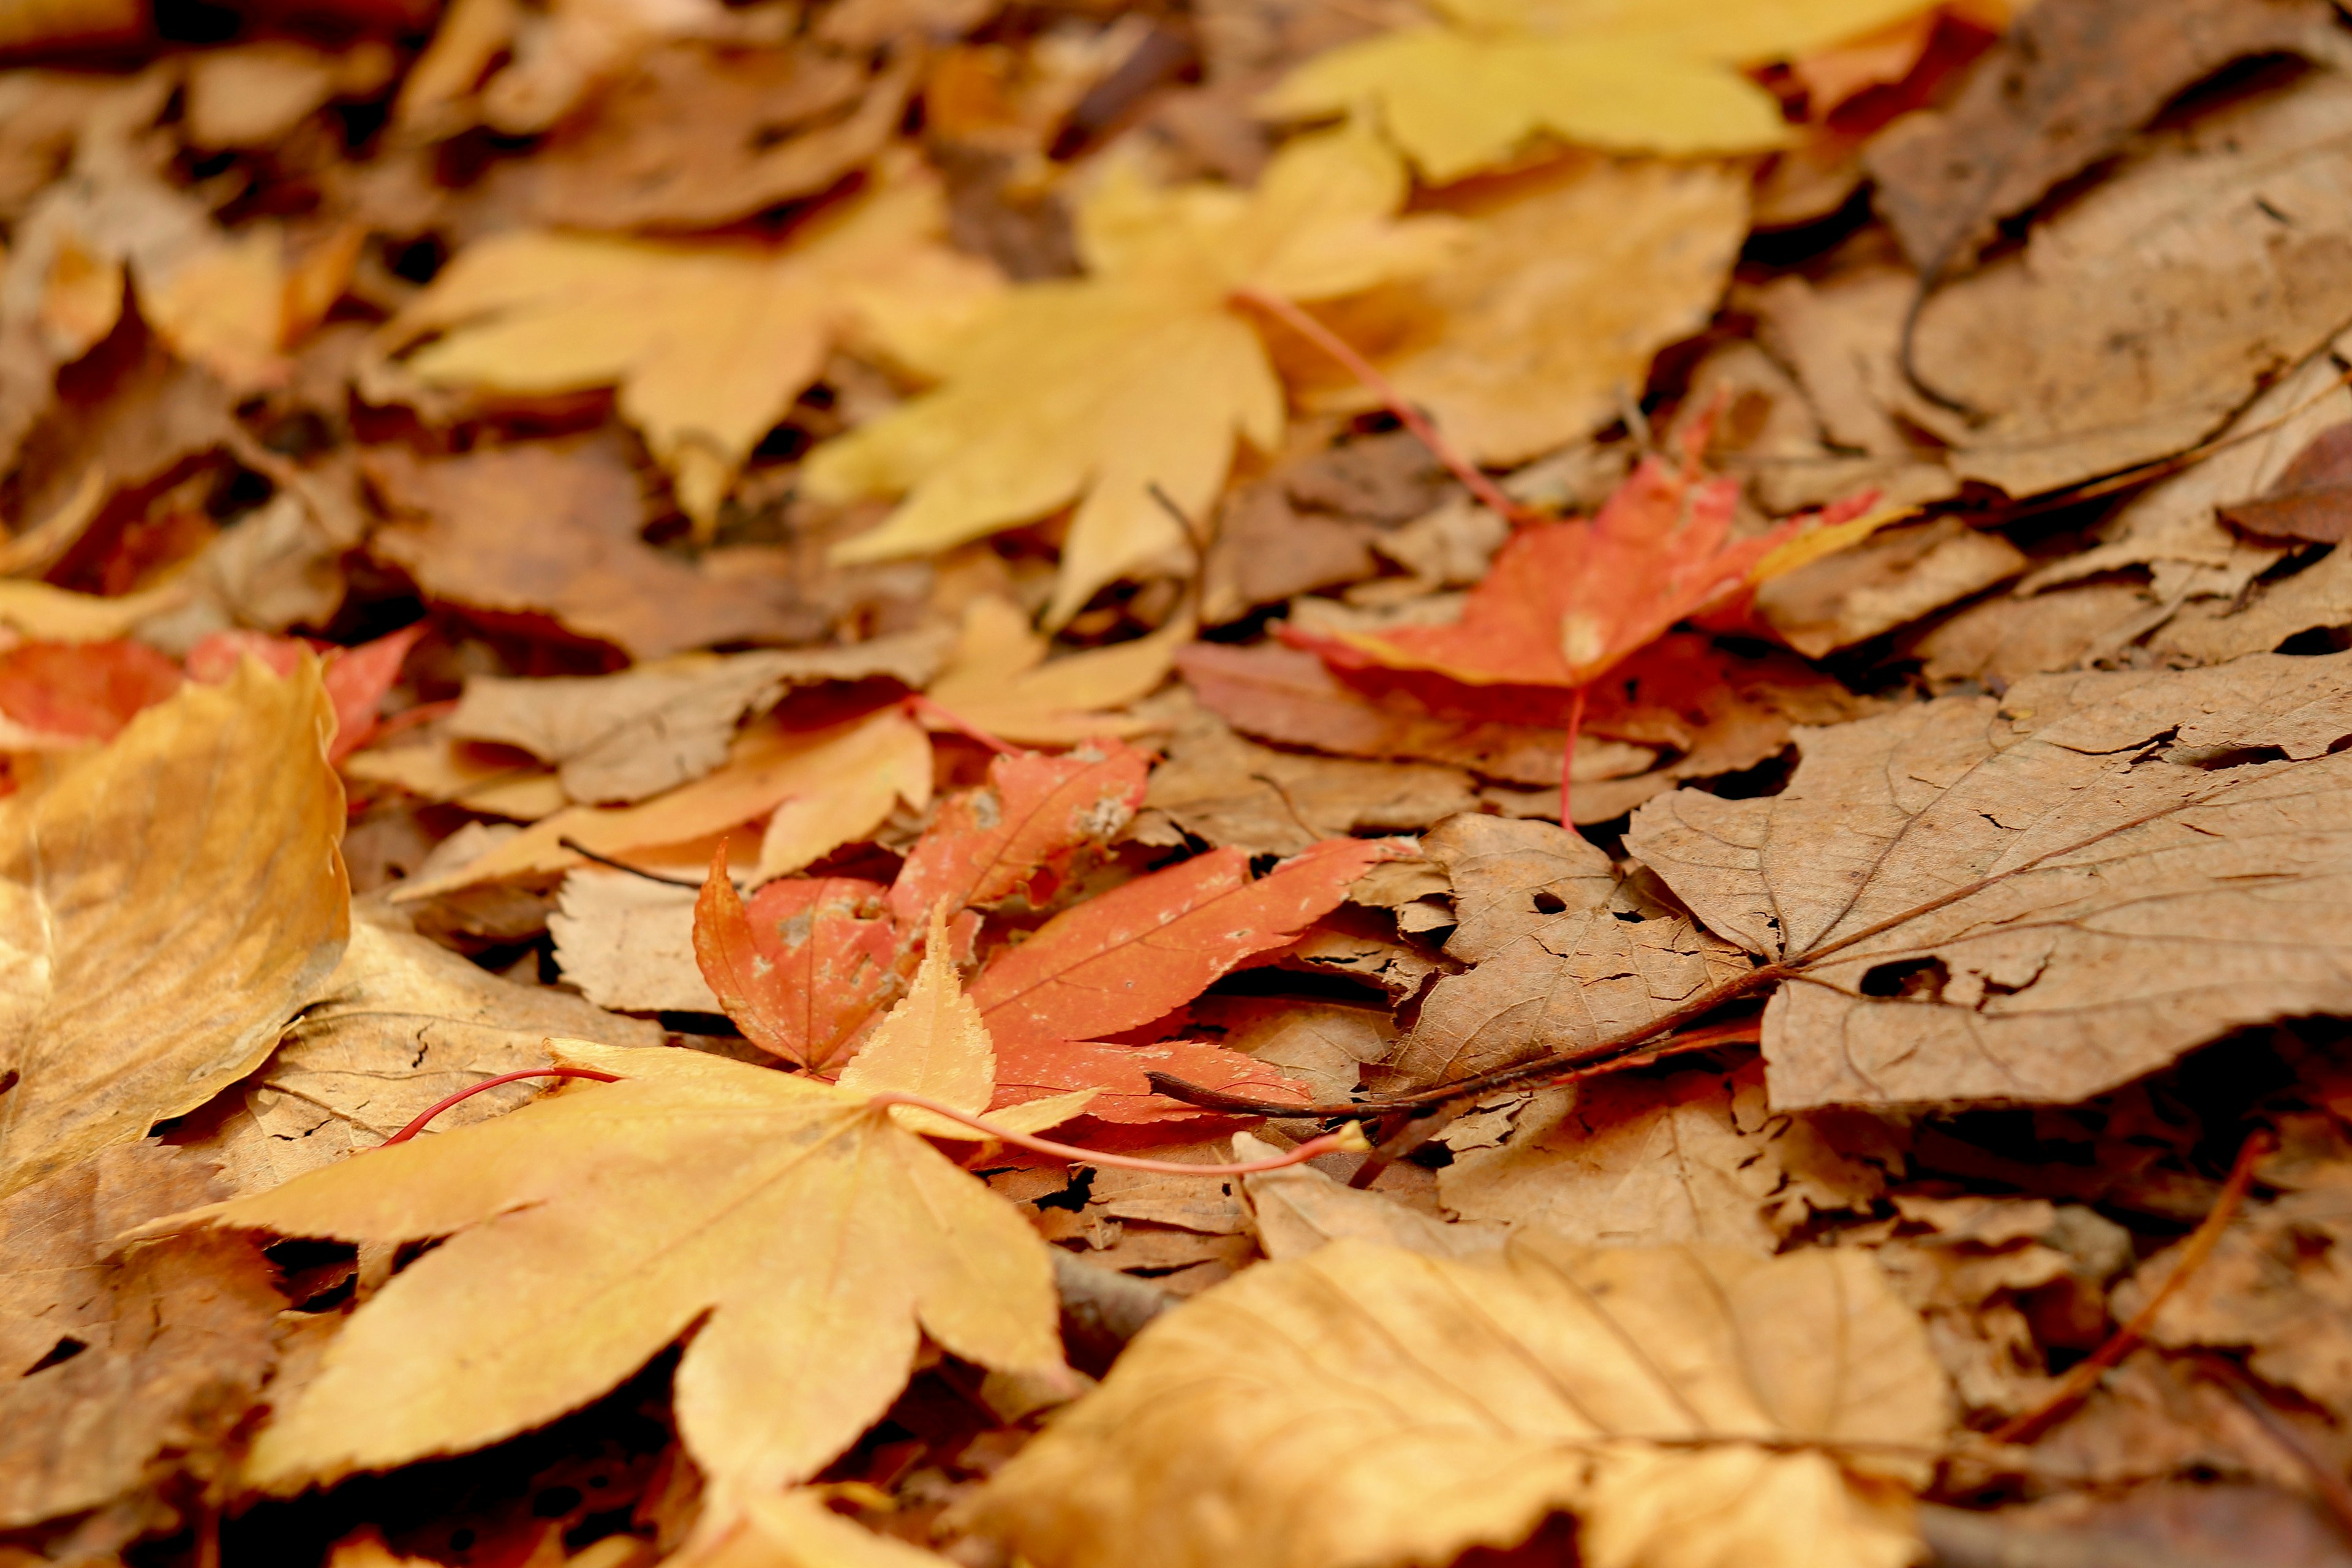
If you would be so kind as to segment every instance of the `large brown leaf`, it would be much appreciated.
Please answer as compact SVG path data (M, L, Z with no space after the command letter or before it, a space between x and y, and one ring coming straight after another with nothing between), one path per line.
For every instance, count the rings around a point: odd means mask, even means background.
M1903 1489L1921 1483L1948 1422L1948 1398L1917 1321L1861 1256L1822 1247L1776 1258L1708 1248L1582 1248L1550 1237L1518 1237L1500 1258L1439 1258L1364 1240L1338 1240L1299 1259L1259 1266L1152 1324L1105 1381L1002 1471L977 1501L978 1519L1044 1568L1365 1568L1449 1561L1470 1545L1515 1545L1555 1508L1579 1513L1580 1560L1605 1568L1691 1568L1736 1561L1763 1568L1895 1568L1916 1555Z
M343 820L343 792L324 757L332 713L315 663L308 659L284 679L250 659L223 686L191 685L140 715L111 744L67 767L54 784L0 804L0 1194L16 1190L107 1145L138 1139L156 1121L189 1111L259 1063L341 957L349 925L349 892L338 846Z
M2074 1101L2137 1077L2236 1026L2352 1006L2352 757L2332 749L2352 735L2352 654L2302 658L2263 654L2208 670L2040 677L2013 686L2005 699L1954 698L1799 736L1802 761L1781 795L1744 801L1678 790L1637 812L1626 842L1716 931L1773 961L1789 978L1767 1009L1762 1036L1774 1108L1956 1100Z

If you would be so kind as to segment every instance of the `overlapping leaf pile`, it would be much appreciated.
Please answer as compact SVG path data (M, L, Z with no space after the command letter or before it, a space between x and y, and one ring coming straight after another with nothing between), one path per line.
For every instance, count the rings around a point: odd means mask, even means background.
M1203 0L1068 8L971 0L47 0L0 11L0 1565L919 1568L1430 1568L1493 1557L1625 1567L2350 1561L2352 1176L2352 515L2351 26L2326 0Z

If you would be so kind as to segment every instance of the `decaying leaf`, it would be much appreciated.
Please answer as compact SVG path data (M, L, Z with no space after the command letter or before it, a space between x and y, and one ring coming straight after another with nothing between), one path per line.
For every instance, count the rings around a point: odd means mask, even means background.
M354 921L341 963L321 986L322 996L293 1020L272 1056L228 1096L216 1123L210 1109L194 1119L204 1136L178 1135L219 1162L237 1192L256 1192L380 1143L436 1101L487 1077L546 1065L548 1036L583 1037L612 1046L658 1045L660 1034L653 1025L614 1016L561 991L520 985L493 974L380 915L362 912ZM530 1099L531 1087L518 1083L470 1099L444 1113L436 1125L458 1126L509 1110Z
M1114 170L1077 214L1087 278L1024 285L937 358L940 388L815 451L803 475L813 493L842 500L866 494L908 498L882 525L835 548L836 562L871 562L924 553L1037 519L1076 502L1048 621L1065 623L1102 586L1126 574L1181 560L1188 541L1150 491L1157 485L1187 517L1206 516L1242 439L1269 453L1278 447L1284 423L1283 392L1256 331L1232 302L1236 289L1256 289L1288 300L1327 300L1432 269L1447 255L1456 233L1446 219L1392 217L1408 192L1404 171L1370 132L1352 128L1289 143L1251 194L1207 184L1152 188L1129 169Z
M728 1514L734 1500L814 1473L880 1415L905 1381L920 1333L979 1364L1048 1375L1060 1366L1045 1246L1013 1211L865 1094L696 1052L562 1045L561 1060L625 1076L625 1082L572 1089L491 1121L341 1163L214 1212L215 1225L373 1243L449 1237L371 1298L328 1349L320 1373L257 1438L247 1473L272 1489L478 1447L541 1424L605 1391L698 1321L676 1381L679 1430L719 1500L705 1518Z
M250 660L224 686L191 685L140 715L107 747L69 764L48 788L0 802L0 835L8 865L0 887L0 951L9 980L0 1041L9 1089L0 1098L0 1192L13 1191L106 1145L139 1139L153 1122L190 1110L258 1064L340 958L348 928L348 889L338 846L343 816L341 786L325 760L331 710L315 665L306 659L283 679Z
M2060 183L2114 153L2175 95L2232 60L2250 56L2306 50L2326 59L2333 19L2326 6L2302 0L2201 0L2152 6L2131 0L2042 0L2023 12L2011 33L1980 63L1950 109L1922 113L1874 143L1868 153L1879 208L1914 263L1927 274L1941 273L1991 234L1995 223L2029 208Z
M797 1066L819 1069L830 1066L904 984L901 935L884 903L885 889L875 883L849 878L785 878L767 884L746 907L737 895L719 859L694 908L694 956L713 997L752 1043Z
M1311 1563L1399 1564L1448 1560L1471 1545L1516 1545L1555 1509L1577 1513L1582 1558L1608 1568L1687 1568L1716 1562L1893 1568L1916 1557L1906 1492L1925 1481L1948 1421L1947 1395L1916 1321L1863 1258L1824 1247L1777 1258L1706 1248L1582 1248L1549 1237L1518 1235L1500 1258L1436 1258L1363 1241L1337 1241L1302 1258L1256 1267L1145 1330L1098 1391L1078 1403L991 1482L970 1512L1045 1568L1227 1562L1240 1568Z
M1414 1085L1436 1082L1593 1042L1657 1019L1745 972L1748 965L1737 950L1678 912L1658 908L1618 888L1606 856L1579 836L1549 823L1470 815L1455 817L1424 837L1422 852L1450 869L1460 922L1445 944L1447 953L1474 966L1439 979L1391 1065Z
M2072 1101L2127 1080L2238 1025L2347 1005L2336 907L2347 837L2338 742L2352 731L2352 654L2301 658L2264 655L2200 671L2041 677L2014 685L2004 699L1951 698L1799 737L1801 762L1780 795L1736 802L1682 789L1637 811L1626 843L1713 931L1794 972L1766 1009L1762 1033L1774 1108L1961 1100Z
M0 1275L8 1368L0 1396L0 1528L15 1529L96 1508L149 1483L151 1468L181 1468L215 1481L231 1468L225 1449L276 1359L272 1323L283 1305L268 1261L243 1237L173 1237L116 1253L116 1237L127 1228L215 1196L212 1167L188 1154L148 1145L107 1150L0 1199L0 1239L7 1261Z
M1612 0L1446 0L1440 23L1406 27L1333 49L1293 71L1265 102L1267 111L1296 119L1345 111L1368 100L1379 104L1383 127L1430 180L1440 184L1500 163L1538 132L1613 152L1691 155L1762 152L1788 144L1792 136L1775 100L1736 68L1785 59L1839 43L1920 9L1916 0L1801 0L1767 7L1689 0L1636 5Z
M2332 425L2315 436L2263 494L2222 507L2221 520L2256 535L2341 544L2352 531L2352 423Z

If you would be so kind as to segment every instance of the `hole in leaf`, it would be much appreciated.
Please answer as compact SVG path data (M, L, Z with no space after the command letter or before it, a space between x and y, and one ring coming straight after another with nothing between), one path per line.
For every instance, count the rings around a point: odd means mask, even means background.
M1546 914L1558 914L1565 911L1567 906L1565 900L1550 891L1538 889L1532 895L1531 901L1536 911Z
M1948 967L1940 958L1928 957L1898 961L1875 965L1863 976L1859 991L1865 996L1919 1001L1938 1001L1950 976Z
M61 1338L37 1362L26 1370L25 1375L28 1376L72 1360L89 1348L86 1342L69 1335Z

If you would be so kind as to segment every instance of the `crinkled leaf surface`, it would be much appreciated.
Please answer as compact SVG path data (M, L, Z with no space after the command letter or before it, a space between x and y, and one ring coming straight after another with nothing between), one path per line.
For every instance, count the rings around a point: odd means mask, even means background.
M559 1047L562 1060L626 1076L625 1082L572 1089L490 1121L353 1158L216 1211L215 1224L377 1243L449 1237L363 1305L328 1351L319 1374L257 1438L250 1470L258 1484L278 1488L478 1447L536 1426L601 1394L698 1322L676 1377L677 1419L688 1450L723 1497L813 1475L882 1414L906 1381L920 1331L956 1355L992 1367L1048 1373L1060 1365L1046 1247L1015 1212L861 1093L683 1049L632 1050L573 1043Z
M813 453L803 482L822 498L904 494L907 501L879 527L835 548L835 561L867 562L928 553L1076 505L1049 620L1066 621L1102 585L1151 563L1181 560L1187 542L1150 490L1158 485L1189 518L1205 516L1224 480L1239 439L1271 452L1284 429L1283 391L1256 331L1230 300L1244 286L1295 299L1328 299L1427 270L1442 260L1455 236L1449 219L1391 217L1408 193L1402 167L1370 132L1352 128L1293 142L1278 153L1252 194L1208 184L1151 188L1128 169L1114 170L1076 215L1086 278L1026 284L940 357L940 387Z
M1556 1508L1579 1513L1581 1560L1606 1568L1690 1568L1732 1561L1780 1568L1895 1568L1916 1556L1903 1489L1924 1482L1948 1421L1947 1394L1920 1325L1863 1256L1822 1247L1776 1258L1708 1248L1587 1248L1528 1234L1496 1258L1440 1258L1363 1240L1338 1240L1300 1259L1257 1266L1145 1330L1102 1384L1014 1459L977 1500L976 1518L1044 1568L1185 1568L1213 1561L1237 1568L1361 1568L1447 1561L1470 1545L1514 1545Z
M0 1096L0 1193L15 1190L102 1147L140 1138L153 1122L188 1111L258 1064L340 959L349 926L349 890L338 848L343 820L343 792L325 756L332 712L316 665L306 659L282 679L250 659L224 685L192 684L137 717L110 745L68 765L54 784L0 804L0 1074L13 1086Z
M2260 655L2200 671L2054 675L2020 682L2003 698L1950 698L1831 729L1800 731L1801 765L1780 795L1735 802L1685 788L1638 811L1626 842L1714 931L1795 972L1766 1009L1763 1037L1774 1108L1961 1100L2075 1101L2164 1065L2184 1051L2243 1024L2351 1007L2352 756L2336 749L2352 735L2352 654L2306 658Z

